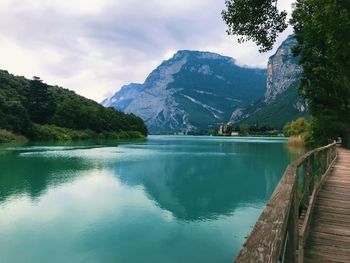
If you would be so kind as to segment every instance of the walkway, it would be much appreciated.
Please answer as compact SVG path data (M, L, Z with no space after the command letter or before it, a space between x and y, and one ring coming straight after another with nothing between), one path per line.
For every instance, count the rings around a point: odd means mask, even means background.
M350 263L350 150L338 148L338 159L332 168L331 173L326 180L322 188L317 196L315 206L312 215L310 232L304 252L304 263L315 262L319 263L326 262L339 262Z

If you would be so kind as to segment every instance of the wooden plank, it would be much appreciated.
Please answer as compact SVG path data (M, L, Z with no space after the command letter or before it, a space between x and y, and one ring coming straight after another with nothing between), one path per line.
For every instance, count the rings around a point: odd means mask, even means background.
M328 200L318 200L317 204L323 206L332 206L336 208L346 209L350 209L350 203L342 201L338 201L336 202Z
M325 249L323 250L316 250L318 251L312 250L306 250L305 253L305 263L311 262L314 263L318 263L325 262L330 263L335 262L340 263L338 262L345 263L349 263L349 259L348 255L345 255L337 253L337 250L329 250L324 248L326 247L321 247Z
M350 203L350 194L342 194L334 193L334 194L322 192L319 197L318 199L321 201L321 200L325 202L330 201L328 202L341 201L345 203Z
M338 208L331 206L325 206L323 205L315 204L315 211L319 211L319 213L325 212L329 212L329 213L345 215L350 215L350 210L345 208Z
M316 247L317 249L316 250L320 249L318 248L317 247L320 246L333 246L345 249L349 249L350 245L350 241L348 240L341 239L337 238L338 236L333 237L329 235L324 234L322 235L318 235L311 237L306 250L310 250L312 247ZM330 242L331 240L331 244Z
M310 227L310 235L306 243L304 255L304 262L315 262L319 263L328 262L350 262L350 151L339 148L337 161L333 166L331 174L327 179L324 185L318 194L312 217L313 217Z
M323 224L321 223L312 222L312 233L317 232L327 233L340 235L349 236L350 234L350 229L348 228L343 228L342 226L334 225Z
M313 190L305 216L303 223L300 229L299 235L298 258L298 263L303 263L304 261L304 249L305 243L308 238L310 225L310 222L312 218L312 213L315 205L316 199L317 196L325 181L328 177L332 170L332 166L335 162L336 158L334 158L324 174L321 178L318 184ZM311 181L314 175L313 172L314 160L314 156L311 156L313 157L309 159L308 166L313 168L312 169L312 174L310 179Z

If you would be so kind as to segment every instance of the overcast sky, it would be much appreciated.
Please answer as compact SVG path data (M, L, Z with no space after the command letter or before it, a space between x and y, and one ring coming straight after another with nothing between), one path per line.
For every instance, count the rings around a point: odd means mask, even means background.
M221 11L224 7L224 0L68 0L0 0L0 68L5 69L14 74L28 77L39 76L48 84L56 84L75 91L79 94L100 102L104 98L111 95L123 85L132 82L143 82L149 73L165 59L169 58L178 50L184 49L216 52L223 55L234 57L238 64L254 67L266 67L267 59L274 51L260 55L257 48L253 43L237 44L234 38L227 36L225 23L221 20ZM289 11L292 0L282 0L281 7ZM276 46L292 32L290 28L279 39Z

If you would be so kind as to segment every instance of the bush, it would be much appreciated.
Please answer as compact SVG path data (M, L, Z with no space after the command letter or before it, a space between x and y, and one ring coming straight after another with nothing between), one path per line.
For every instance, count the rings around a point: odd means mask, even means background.
M47 141L64 141L75 140L98 139L122 139L139 138L143 138L145 137L141 132L137 131L129 131L109 132L105 131L100 133L97 133L91 130L74 130L66 128L59 127L54 125L42 125L36 124L32 126L31 134L31 138L36 140Z
M54 140L58 140L62 141L71 140L72 138L68 129L55 126L56 125L44 125L34 124L32 128L31 135L32 138L36 140L50 141Z
M19 135L17 135L9 131L2 129L0 129L0 143L3 143L17 141L24 141L28 140L23 136Z
M248 124L243 124L245 123L239 125L239 135L241 136L245 136L249 134L249 132L250 128Z
M94 138L96 137L96 133L90 130L74 130L66 128L59 127L54 125L47 125L49 124L44 125L34 124L31 131L31 137L36 140L47 141L67 141L76 139L80 140L91 139L89 138Z
M310 125L304 118L299 118L295 120L284 125L283 132L285 136L301 136L307 134L305 133L309 133Z
M303 118L299 118L295 120L284 125L283 131L284 135L290 137L288 140L288 145L293 146L303 146L306 144L310 144L311 142L310 124Z

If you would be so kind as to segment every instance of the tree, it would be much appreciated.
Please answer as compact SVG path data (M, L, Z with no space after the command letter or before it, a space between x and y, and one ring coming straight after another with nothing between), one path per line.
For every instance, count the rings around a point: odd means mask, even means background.
M300 89L307 100L312 117L311 130L311 137L316 144L324 144L329 139L335 139L339 136L349 139L350 129L350 21L350 0L296 0L292 17L290 22L293 26L298 44L294 49L295 55L300 55L300 63L303 69ZM252 40L260 46L262 52L271 49L277 35L285 29L286 17L284 11L280 12L276 8L277 0L226 0L227 10L223 11L223 18L229 27L228 34L236 34L241 36L240 40Z
M226 134L231 135L231 134L233 131L233 126L231 122L229 122L226 127Z
M283 132L285 136L300 136L305 135L308 133L310 125L309 124L304 118L299 118L295 120L284 125Z
M240 124L239 127L239 135L241 136L245 136L249 134L249 131L250 129L248 124Z
M105 108L97 102L90 100L78 95L71 91L55 86L50 86L42 82L39 77L34 77L32 81L22 77L13 76L6 71L0 70L0 129L4 129L16 133L24 135L31 139L41 139L82 138L84 139L98 136L100 138L114 138L124 136L134 137L147 136L147 127L142 119L132 114L126 114L118 111L112 108Z
M49 89L48 85L42 82L42 80L38 77L33 77L33 80L31 80L29 86L27 87L25 105L31 120L36 123L42 124L49 123L55 111L56 107L52 94Z
M238 35L241 37L237 40L241 43L247 41L252 40L260 46L260 52L271 50L278 34L284 31L287 27L286 18L287 14L285 11L279 12L277 8L277 4L278 0L227 0L225 1L227 9L222 12L223 19L227 23L228 27L227 33L230 35Z
M300 55L300 60L303 70L302 78L300 87L309 104L309 111L313 117L311 125L312 129L312 140L323 144L327 143L327 139L335 139L340 136L346 139L349 135L350 131L350 22L350 2L345 0L297 0L291 21L294 27L296 37L299 44L295 49L296 53Z

